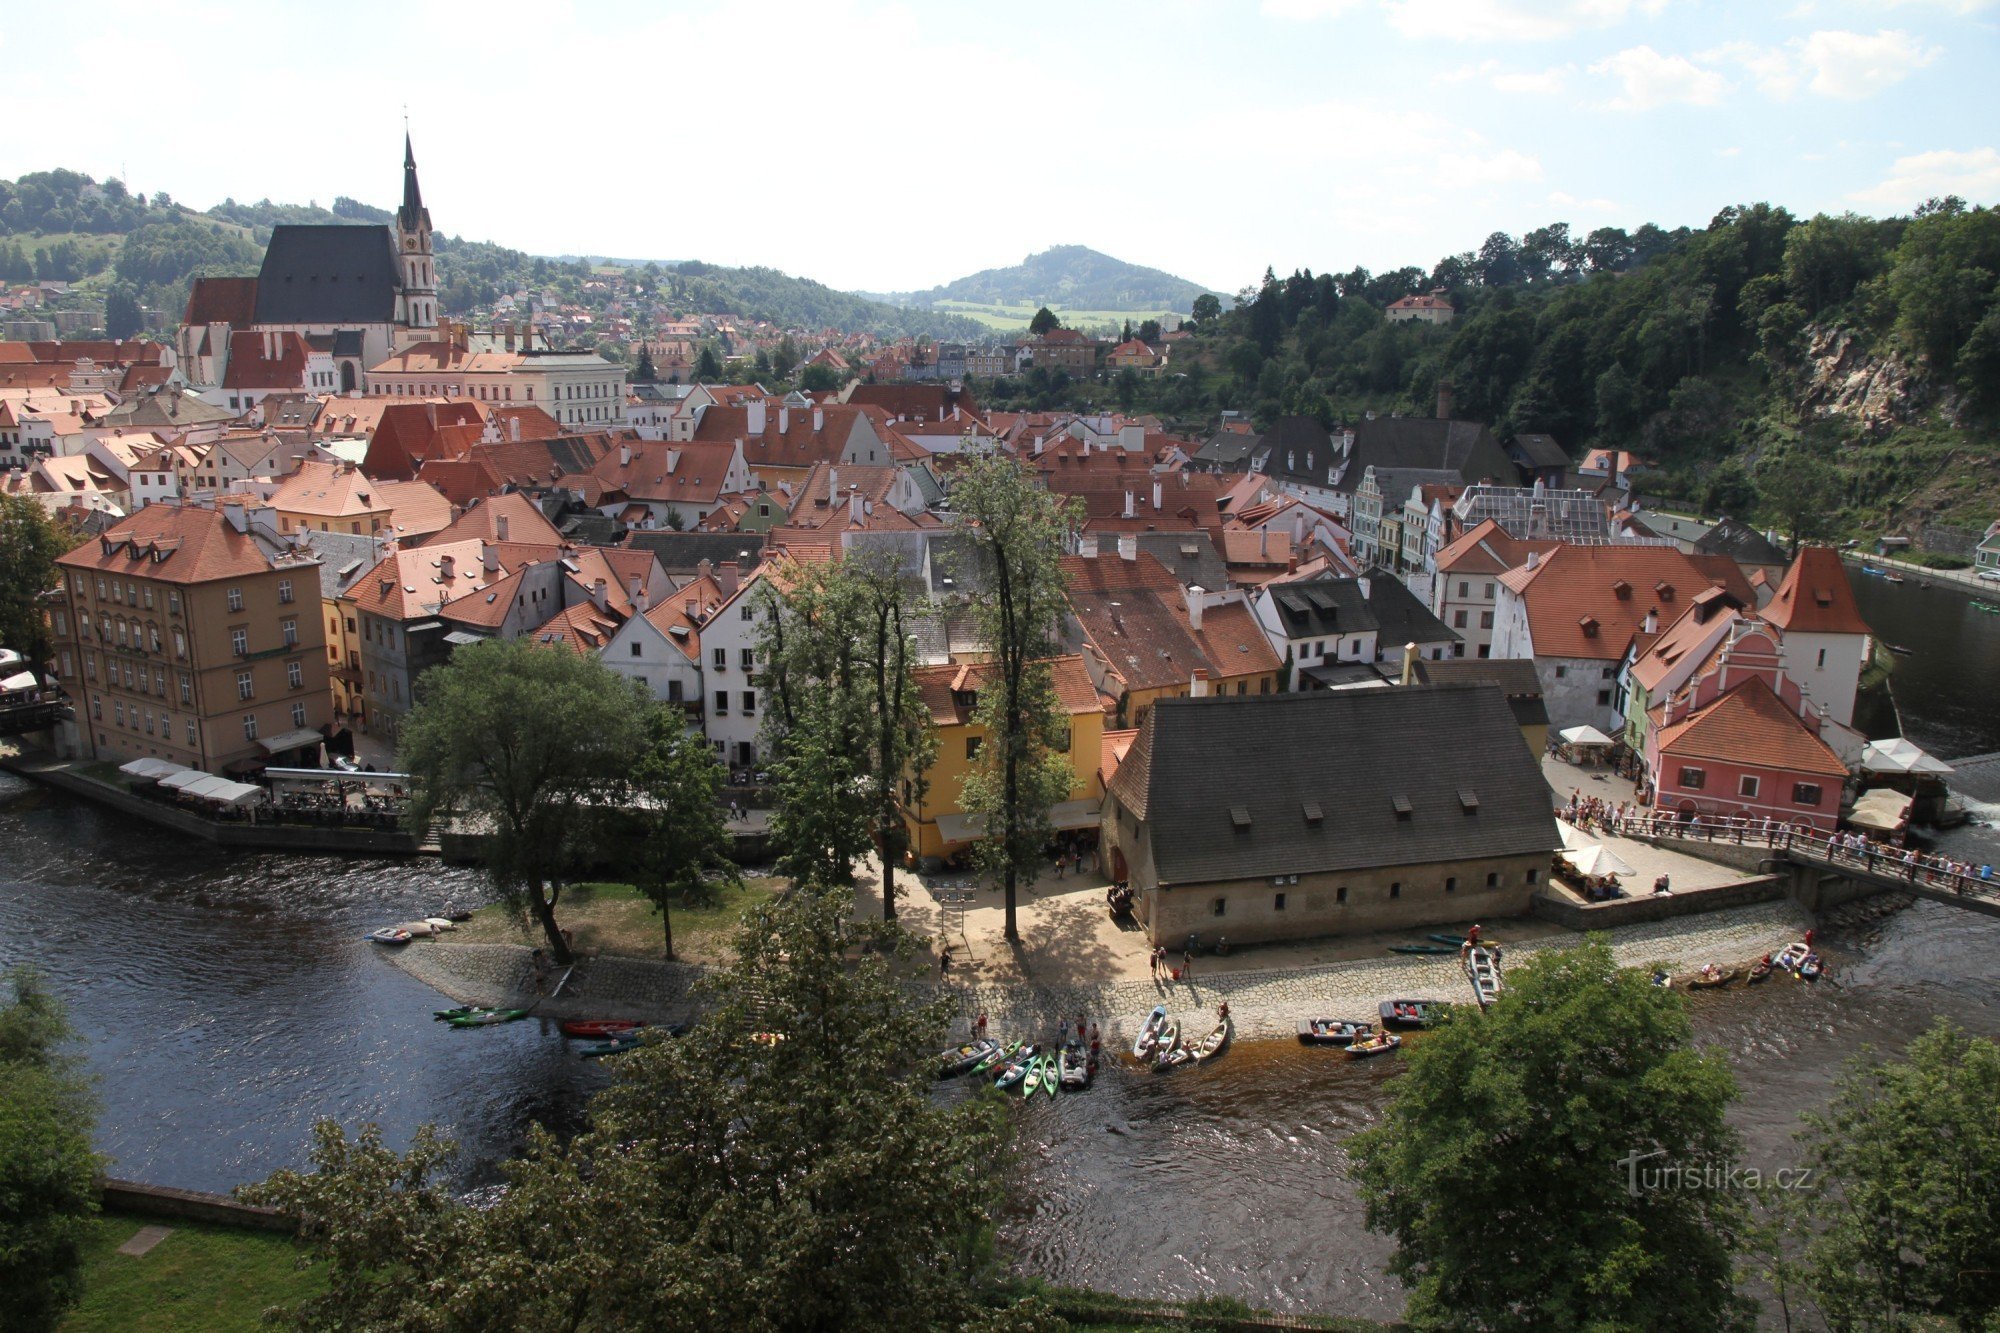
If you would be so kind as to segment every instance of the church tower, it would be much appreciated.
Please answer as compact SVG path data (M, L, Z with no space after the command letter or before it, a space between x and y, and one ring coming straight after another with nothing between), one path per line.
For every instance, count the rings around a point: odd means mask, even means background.
M402 292L399 315L402 323L409 329L434 329L437 325L437 303L431 219L422 201L411 140L406 129L403 201L397 215L397 244Z

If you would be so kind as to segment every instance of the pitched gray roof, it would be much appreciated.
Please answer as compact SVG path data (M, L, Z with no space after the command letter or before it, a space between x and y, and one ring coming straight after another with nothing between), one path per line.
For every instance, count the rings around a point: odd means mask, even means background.
M1697 553L1726 555L1740 564L1783 565L1788 563L1785 553L1760 532L1728 516L1723 516L1711 531L1693 542Z
M1179 885L1544 853L1559 845L1549 788L1498 686L1442 685L1199 699L1162 699L1154 705L1138 740L1111 783L1111 794L1149 825L1154 861L1162 885ZM1247 827L1231 815L1233 808L1248 812ZM1318 806L1320 819L1308 819L1308 806Z
M350 325L386 323L394 318L398 271L394 242L388 227L373 225L280 224L274 228L259 275L255 316L258 323Z
M1220 430L1210 437L1192 456L1195 463L1227 471L1242 471L1247 469L1253 456L1264 447L1262 436L1234 431Z
M1375 617L1378 634L1378 648L1395 647L1408 643L1428 644L1456 642L1461 638L1425 607L1395 574L1378 567L1368 570L1367 610Z
M1568 468L1573 462L1558 442L1551 435L1535 433L1515 435L1508 449L1511 454L1531 468L1540 469Z
M1418 660L1412 665L1415 682L1421 684L1487 683L1497 685L1508 701L1520 726L1546 725L1549 720L1542 686L1532 659L1501 659L1453 658L1442 660Z
M1206 590L1220 590L1228 586L1227 566L1207 532L1197 530L1177 532L1144 532L1135 534L1139 551L1154 556L1186 587L1198 586Z
M763 534L741 533L696 533L648 530L634 530L626 541L629 548L652 551L665 573L678 576L693 576L702 560L709 560L712 565L734 561L746 554L753 568L760 563L766 539Z
M1498 444L1487 427L1480 423L1430 418L1380 417L1356 423L1353 461L1335 488L1352 492L1369 466L1376 467L1378 475L1387 470L1449 471L1462 485L1488 480L1507 486L1517 482L1520 470Z

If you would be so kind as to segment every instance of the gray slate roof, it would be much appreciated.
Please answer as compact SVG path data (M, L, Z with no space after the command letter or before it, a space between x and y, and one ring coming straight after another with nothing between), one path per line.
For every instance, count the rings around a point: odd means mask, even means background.
M1560 469L1572 466L1572 460L1558 442L1549 434L1527 433L1514 436L1509 449L1511 454L1532 469Z
M1461 637L1426 608L1397 576L1376 566L1368 571L1369 589L1367 600L1368 609L1377 622L1378 648L1397 647L1407 643L1429 644L1458 642Z
M1487 427L1480 423L1430 418L1380 417L1356 423L1353 462L1335 488L1352 492L1369 466L1376 467L1379 476L1386 470L1446 471L1457 477L1457 484L1474 484L1486 479L1505 486L1517 482L1520 470L1498 444Z
M761 562L765 540L764 534L740 533L696 533L648 530L630 533L627 543L629 548L652 551L665 572L676 577L689 577L695 574L701 561L707 559L714 565L735 561L746 552L753 568Z
M1232 472L1248 471L1252 459L1264 446L1262 436L1234 431L1222 430L1212 435L1192 456L1195 463L1203 467Z
M1144 532L1135 534L1139 552L1155 556L1184 587L1200 587L1206 590L1221 590L1228 586L1227 566L1207 532L1197 530L1177 532ZM1111 540L1108 533L1103 540Z
M1157 874L1167 886L1546 853L1559 846L1549 788L1498 686L1443 685L1158 701L1111 785L1111 794L1148 824ZM1238 827L1231 807L1248 811L1249 827ZM1308 805L1318 805L1321 820L1307 819ZM1406 800L1410 816L1400 817L1396 805Z
M1395 648L1407 643L1432 644L1457 642L1460 637L1427 609L1395 575L1378 567L1368 570L1366 596L1362 591L1360 578L1328 577L1276 584L1269 588L1283 630L1289 640L1377 631L1379 648Z
M1763 565L1784 565L1789 563L1784 552L1760 532L1728 516L1723 516L1711 531L1694 542L1696 553L1725 555L1740 564Z
M1549 721L1542 686L1532 659L1494 659L1454 658L1434 661L1419 660L1413 664L1414 681L1420 684L1462 684L1485 683L1497 685L1506 697L1520 726L1546 725Z
M386 323L394 319L398 269L394 242L388 227L372 225L280 224L274 228L259 275L255 316L259 324L313 324L350 325Z

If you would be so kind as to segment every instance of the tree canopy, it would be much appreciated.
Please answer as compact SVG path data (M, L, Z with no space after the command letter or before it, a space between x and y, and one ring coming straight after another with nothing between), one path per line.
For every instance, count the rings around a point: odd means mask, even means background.
M6 975L9 999L0 1009L0 1329L30 1333L54 1330L81 1293L81 1246L97 1204L96 1178L101 1165L89 1142L95 1102L64 1048L73 1036L63 1007L32 969L16 969Z
M58 583L56 560L75 545L75 537L52 517L39 501L27 495L0 494L0 646L15 649L39 668L52 650L39 598Z

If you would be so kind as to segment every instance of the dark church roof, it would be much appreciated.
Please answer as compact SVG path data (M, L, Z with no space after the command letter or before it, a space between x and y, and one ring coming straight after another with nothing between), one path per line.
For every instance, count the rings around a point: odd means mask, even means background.
M1110 784L1110 795L1148 824L1157 875L1164 886L1542 854L1559 846L1550 790L1500 689L1491 685L1442 685L1166 700L1154 703L1140 736Z
M1518 470L1483 423L1408 417L1379 417L1356 423L1353 461L1336 489L1352 491L1371 465L1380 473L1386 470L1431 470L1452 472L1466 485L1488 480L1505 486L1517 483Z
M256 323L283 325L359 325L391 322L395 317L398 268L392 233L381 225L322 225L282 224L274 227L257 283Z

